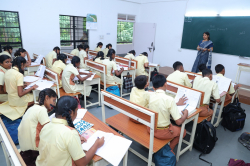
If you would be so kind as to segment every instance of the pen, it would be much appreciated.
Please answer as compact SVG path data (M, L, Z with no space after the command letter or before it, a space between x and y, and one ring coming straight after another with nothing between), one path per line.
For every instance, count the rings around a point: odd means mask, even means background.
M187 104L185 108L184 107L183 111L187 108L189 104Z

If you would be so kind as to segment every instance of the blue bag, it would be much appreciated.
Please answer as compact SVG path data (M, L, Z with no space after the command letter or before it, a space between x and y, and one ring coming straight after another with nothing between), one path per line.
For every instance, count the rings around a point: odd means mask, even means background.
M171 149L169 145L167 144L156 153L155 153L153 157L154 157L154 161L156 166L176 166L176 159L175 155L171 152Z
M18 119L13 121L5 116L3 115L2 114L1 118L6 128L14 143L14 144L18 145L19 144L18 137L18 128L21 122L21 119Z
M118 86L112 86L107 88L106 87L106 91L118 96L120 96L120 90Z

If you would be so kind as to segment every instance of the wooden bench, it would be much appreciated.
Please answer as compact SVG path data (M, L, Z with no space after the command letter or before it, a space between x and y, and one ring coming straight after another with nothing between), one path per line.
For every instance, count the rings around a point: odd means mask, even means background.
M189 79L193 81L197 76L201 76L202 78L202 75L201 74L193 73L195 72L186 71L185 72L187 75Z
M78 95L82 94L80 92L72 93L66 93L63 88L61 88L59 89L60 97L65 96L76 96L78 99Z
M89 50L88 53L90 55L93 57L96 57L98 52L97 51Z

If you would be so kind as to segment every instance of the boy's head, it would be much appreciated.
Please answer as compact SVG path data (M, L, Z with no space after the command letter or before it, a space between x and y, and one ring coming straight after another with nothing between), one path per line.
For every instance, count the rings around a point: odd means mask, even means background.
M144 75L140 75L136 77L134 81L135 85L138 89L145 89L148 85L148 81L147 76Z
M164 89L165 90L166 90L166 86L165 86L167 81L166 80L166 79L163 75L159 74L155 76L154 76L152 80L153 85L154 89L157 89L163 87Z
M219 73L223 75L225 75L225 68L222 64L218 64L215 66L215 70L218 75Z
M178 70L182 72L184 72L184 68L182 63L178 61L176 61L173 65L174 71Z
M212 79L212 71L209 69L204 69L202 72L202 76L204 77L208 77L211 81Z
M198 68L201 73L204 69L208 68L206 66L206 64L200 64L198 67Z

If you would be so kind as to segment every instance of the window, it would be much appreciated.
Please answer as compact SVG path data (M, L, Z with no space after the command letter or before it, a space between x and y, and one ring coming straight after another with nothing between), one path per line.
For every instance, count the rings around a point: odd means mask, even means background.
M129 44L133 42L133 28L135 20L135 16L130 15L118 14L117 32L117 43L120 44Z
M15 48L22 47L22 43L20 27L19 18L18 12L2 11L0 11L0 45L3 46L9 45Z

